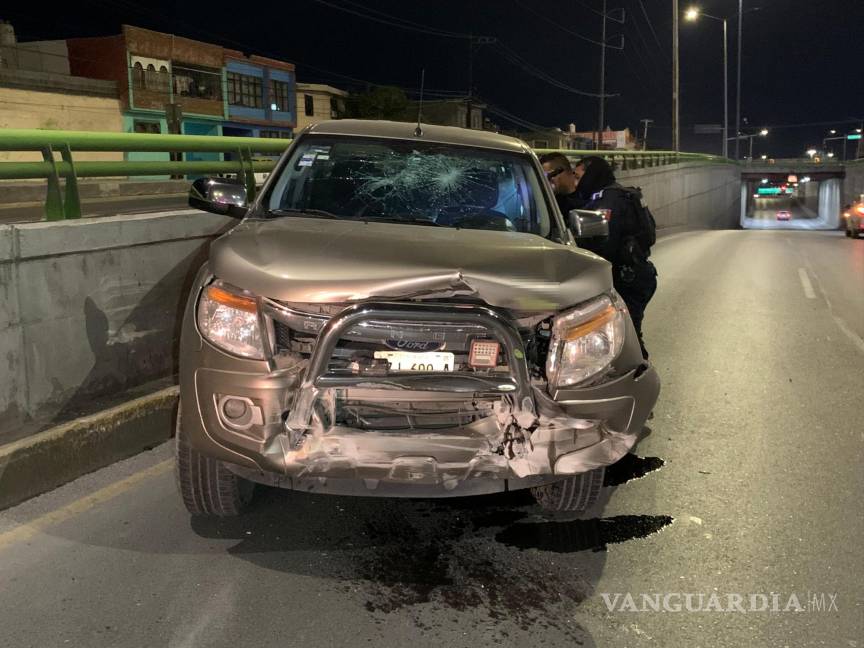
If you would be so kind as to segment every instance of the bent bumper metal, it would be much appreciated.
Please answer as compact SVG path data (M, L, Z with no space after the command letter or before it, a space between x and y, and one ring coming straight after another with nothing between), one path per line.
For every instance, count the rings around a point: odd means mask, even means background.
M523 342L518 330L495 310L481 306L387 303L357 304L332 317L322 329L284 424L284 431L267 440L258 459L272 475L268 483L297 489L348 494L438 496L492 492L541 484L618 461L633 445L659 391L659 379L648 364L593 388L559 390L550 398L543 385L532 385ZM452 372L374 376L337 374L328 370L329 361L341 338L353 330L402 322L478 325L499 342L506 355L510 374L486 375ZM453 427L407 427L403 429L357 429L337 422L337 402L373 404L451 405L457 410L470 412L469 422L454 423Z

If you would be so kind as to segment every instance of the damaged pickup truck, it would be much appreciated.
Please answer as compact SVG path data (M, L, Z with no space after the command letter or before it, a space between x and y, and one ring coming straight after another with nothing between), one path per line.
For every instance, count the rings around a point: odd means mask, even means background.
M456 128L386 122L342 120L317 124L300 133L254 200L248 201L242 185L215 179L196 180L189 195L192 207L243 219L214 243L193 284L183 321L180 360L181 406L176 437L177 478L184 503L193 515L238 515L251 500L255 483L318 493L395 497L452 497L530 488L541 507L562 511L584 510L599 496L605 466L616 462L633 446L657 398L660 384L654 368L644 360L626 306L613 289L609 263L576 245L577 237L609 232L602 213L560 213L536 156L519 139Z

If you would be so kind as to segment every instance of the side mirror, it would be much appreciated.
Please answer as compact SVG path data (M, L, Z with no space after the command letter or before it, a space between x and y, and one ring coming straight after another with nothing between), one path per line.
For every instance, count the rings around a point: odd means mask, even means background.
M608 237L609 233L608 218L605 210L589 210L573 209L568 214L568 225L574 235L577 239L599 237Z
M191 207L204 211L236 218L244 218L248 210L247 204L247 195L245 186L241 183L220 178L199 178L193 182L189 192L188 203Z

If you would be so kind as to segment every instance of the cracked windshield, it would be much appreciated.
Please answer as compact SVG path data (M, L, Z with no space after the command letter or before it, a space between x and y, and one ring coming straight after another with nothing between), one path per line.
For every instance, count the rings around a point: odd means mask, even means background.
M266 202L270 215L296 215L409 223L448 227L522 232L548 236L550 229L549 214L540 192L537 174L527 157L486 150L425 143L309 138L296 149Z

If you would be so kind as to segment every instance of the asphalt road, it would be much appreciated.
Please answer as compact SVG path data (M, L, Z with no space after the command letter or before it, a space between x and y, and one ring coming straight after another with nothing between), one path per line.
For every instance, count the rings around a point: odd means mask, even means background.
M649 432L629 460L612 471L601 502L585 520L546 517L522 494L448 501L386 501L266 491L252 514L220 523L190 520L174 490L169 445L162 446L0 514L0 644L6 646L381 646L538 646L794 648L815 646L864 647L864 456L864 240L850 241L837 232L715 231L672 235L657 243L654 254L661 286L646 315L646 339L664 383Z
M746 218L744 226L749 229L800 229L809 230L826 228L825 223L819 218L817 197L813 195L806 199L802 197L762 197L753 199L751 208ZM787 221L781 221L776 218L777 212L782 210L790 212L791 219Z

